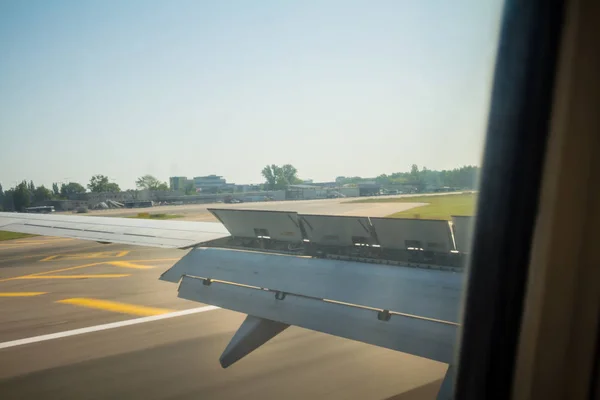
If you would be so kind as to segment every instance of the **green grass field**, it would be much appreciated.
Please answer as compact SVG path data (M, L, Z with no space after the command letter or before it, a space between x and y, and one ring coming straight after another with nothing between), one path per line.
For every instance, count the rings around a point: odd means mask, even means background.
M399 197L395 198L369 199L353 201L359 203L394 203L398 202L407 203L429 203L426 205L389 215L388 217L403 218L437 219L450 220L452 215L474 215L477 197L477 193L463 193L456 194L429 196Z
M35 235L26 234L22 233L16 233L12 232L0 231L0 241L10 240L23 238L35 236Z
M183 215L173 214L166 214L162 213L158 214L142 213L138 213L137 215L128 217L126 218L142 219L146 219L163 220L170 219L179 218L183 217Z

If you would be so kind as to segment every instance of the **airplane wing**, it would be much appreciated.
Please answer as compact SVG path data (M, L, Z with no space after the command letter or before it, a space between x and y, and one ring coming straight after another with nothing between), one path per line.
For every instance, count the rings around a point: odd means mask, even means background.
M453 229L448 221L314 215L306 215L293 212L227 209L209 209L221 223L208 223L177 221L156 221L99 217L0 213L0 230L130 244L177 248L195 247L162 275L160 280L178 283L178 297L229 309L248 315L221 356L221 364L225 369L292 325L367 343L450 364L440 393L450 391L454 372L453 363L459 326L458 311L463 289L462 259L467 252L469 221L459 217L454 218Z
M178 297L245 313L249 316L221 357L221 365L226 368L289 326L293 325L408 353L446 363L452 361L458 326L458 307L462 290L461 273L415 268L403 268L393 265L367 264L339 260L317 259L285 255L212 248L199 248L192 250L163 275L159 279L179 284Z
M449 221L310 215L298 214L293 212L224 209L210 209L232 235L219 246L196 247L162 275L159 279L179 284L178 297L213 305L247 314L246 318L221 356L220 363L225 369L247 355L292 325L367 343L446 363L453 364L459 325L459 309L463 288L463 247L458 248ZM443 386L450 385L454 369L450 367ZM468 225L464 222L457 233L463 236Z
M160 220L151 220L124 218L80 216L16 213L0 212L0 230L23 233L71 238L104 242L157 247L168 248L187 248L213 240L229 236L228 232L221 223Z

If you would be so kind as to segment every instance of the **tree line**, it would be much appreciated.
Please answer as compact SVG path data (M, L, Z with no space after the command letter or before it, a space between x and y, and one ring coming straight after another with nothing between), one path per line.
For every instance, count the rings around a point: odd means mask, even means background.
M449 187L465 189L472 189L476 187L480 167L474 166L465 166L448 170L430 170L425 167L421 169L414 163L409 171L386 174L382 174L374 178L352 177L336 177L336 183L340 185L355 184L374 181L378 184L390 187L404 185L413 187L419 192L424 190L428 187ZM68 199L74 195L89 192L95 193L106 192L121 192L118 184L110 181L109 177L102 175L93 175L86 187L76 182L53 183L51 189L47 188L43 185L37 186L31 181L24 180L12 188L4 191L0 183L0 210L14 210L21 211L32 204L54 199ZM263 190L281 190L290 185L302 183L298 175L298 171L291 163L280 166L272 164L264 167L261 172L264 179ZM168 184L148 174L137 179L135 183L138 190L169 190ZM191 182L185 189L185 194L196 194Z
M410 171L404 172L397 172L390 174L382 174L374 178L350 177L340 177L336 178L336 183L341 184L356 184L366 182L374 182L383 186L393 187L394 186L412 186L418 191L422 191L429 187L437 188L448 187L466 189L472 189L476 188L479 171L479 167L475 166L465 166L448 170L431 170L426 167L420 169L416 164L412 164Z
M360 183L373 182L385 187L404 186L411 186L418 192L424 191L428 188L439 188L448 187L466 189L472 189L476 188L479 171L479 167L470 165L450 170L431 170L426 167L419 169L418 165L413 164L408 172L396 172L388 175L382 174L374 178L365 178L357 176L353 177L336 177L336 183L340 185L355 185ZM264 167L261 173L265 180L264 188L270 190L285 189L288 185L301 183L303 181L298 178L298 170L292 165L288 164L281 166L273 164Z
M51 189L45 187L44 185L36 186L32 180L28 182L24 180L8 190L4 190L0 183L0 210L7 210L22 211L33 204L48 200L68 199L74 195L89 192L95 193L108 192L120 192L121 190L118 184L110 181L109 177L99 174L91 177L89 183L85 187L79 183L75 182L61 183L53 183ZM136 180L136 187L141 190L145 189L154 190L168 190L169 188L166 182L161 181L151 175L144 175Z

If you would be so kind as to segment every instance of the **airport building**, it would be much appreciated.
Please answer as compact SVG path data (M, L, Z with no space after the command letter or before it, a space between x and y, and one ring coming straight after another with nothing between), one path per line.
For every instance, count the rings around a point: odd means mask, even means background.
M301 200L325 198L359 197L360 191L358 187L333 187L314 185L300 184L298 185L289 185L286 191L286 200Z
M198 176L193 178L194 187L197 191L199 189L202 191L216 191L220 189L224 188L228 186L226 180L222 176L212 175L206 176Z
M169 180L170 185L170 189L176 191L184 191L186 187L190 181L186 178L188 177L184 177L178 176L180 177L170 177Z
M233 192L236 185L232 184L228 184L222 176L214 175L210 175L206 176L197 176L190 179L189 178L182 176L169 177L170 189L174 191L184 191L191 184L193 188L196 192L214 193L223 192Z
M381 190L381 185L373 181L369 181L371 182L362 182L357 185L359 189L359 195L362 196L370 196L379 194Z

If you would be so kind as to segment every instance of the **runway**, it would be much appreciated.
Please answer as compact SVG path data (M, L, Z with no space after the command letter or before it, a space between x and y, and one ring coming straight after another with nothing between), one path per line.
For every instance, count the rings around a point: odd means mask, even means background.
M345 198L343 199L325 199L290 201L251 202L247 203L231 204L217 203L158 206L147 208L125 209L92 210L86 215L101 216L109 216L113 217L134 215L139 212L166 213L182 215L184 220L205 221L217 221L207 209L212 208L224 208L243 209L289 211L307 214L337 215L356 216L383 217L425 204L423 203L350 203L358 198ZM409 197L413 195L392 196L395 197ZM376 198L380 199L389 196L379 196Z
M157 280L159 275L186 253L185 251L102 244L59 238L36 237L0 243L0 391L3 399L62 398L93 399L116 398L138 399L238 399L307 399L434 399L447 365L417 357L294 327L289 328L264 346L228 369L222 369L218 362L220 354L244 318L242 314L220 309L197 310L206 305L177 299L177 285ZM178 315L181 310L195 310L192 314ZM28 343L21 340L34 338Z

